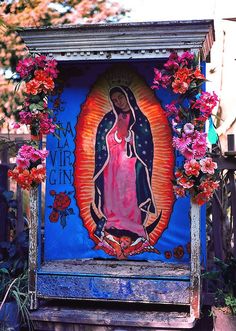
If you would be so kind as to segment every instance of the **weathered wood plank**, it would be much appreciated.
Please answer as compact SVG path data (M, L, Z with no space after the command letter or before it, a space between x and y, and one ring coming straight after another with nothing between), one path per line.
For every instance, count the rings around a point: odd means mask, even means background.
M172 304L189 304L189 289L190 285L189 281L150 279L138 279L124 278L77 276L42 274L38 274L37 281L37 289L39 297L50 298L84 299L89 300L93 299L100 300L106 300L130 302L142 302Z
M135 277L133 276L142 277L153 277L174 278L189 279L190 275L190 265L186 264L157 262L136 261L96 260L65 260L61 261L49 261L43 264L39 272L42 273L62 274L95 275L106 275L118 277Z
M98 330L124 330L122 331L131 330L147 330L151 328L159 328L164 327L166 331L170 328L192 328L195 322L189 315L187 312L169 311L154 311L124 310L92 309L81 308L55 307L49 306L40 308L39 310L31 313L31 319L38 322L38 324L43 328L36 328L36 330Z

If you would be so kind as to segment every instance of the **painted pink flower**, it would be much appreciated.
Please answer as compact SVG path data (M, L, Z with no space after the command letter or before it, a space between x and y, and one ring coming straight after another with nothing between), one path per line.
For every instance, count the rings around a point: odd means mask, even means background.
M201 167L197 160L193 159L190 160L185 162L184 166L185 172L187 176L192 176L192 175L197 177L198 176L199 176L200 169Z
M186 123L183 128L185 134L189 135L193 133L194 131L194 125L191 123Z
M200 159L201 170L203 173L214 174L215 169L217 169L217 165L215 161L214 163L212 160L212 158L208 157L206 158L205 158L201 160Z

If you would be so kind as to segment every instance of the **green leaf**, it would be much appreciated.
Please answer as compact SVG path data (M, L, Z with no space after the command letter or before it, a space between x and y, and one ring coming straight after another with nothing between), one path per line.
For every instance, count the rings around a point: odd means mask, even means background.
M9 275L9 271L5 268L1 268L0 271L0 273Z

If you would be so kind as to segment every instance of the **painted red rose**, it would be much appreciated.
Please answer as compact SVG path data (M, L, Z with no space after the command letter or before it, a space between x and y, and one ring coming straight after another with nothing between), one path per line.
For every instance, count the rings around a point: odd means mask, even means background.
M174 248L173 254L175 258L180 259L184 256L184 249L182 245L177 246L179 247Z
M171 251L165 251L165 254L164 252L166 259L170 259L172 256L172 255Z
M191 244L189 241L186 245L186 249L188 254L191 254Z
M56 211L52 211L50 215L49 214L49 218L50 222L56 223L57 222L59 217L59 213Z
M54 190L50 190L50 192L49 192L51 196L55 196L56 195L56 191Z
M56 194L55 199L53 204L53 208L59 211L63 211L64 210L70 205L71 201L71 200L68 195L63 192L58 193L60 194Z

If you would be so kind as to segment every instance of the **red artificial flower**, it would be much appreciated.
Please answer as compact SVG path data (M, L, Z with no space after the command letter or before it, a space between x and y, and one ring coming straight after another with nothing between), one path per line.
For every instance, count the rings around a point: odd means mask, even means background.
M26 93L29 94L36 95L41 92L40 87L40 82L35 79L34 79L30 80L30 81L26 83Z
M196 79L205 80L205 77L201 72L199 68L196 68L196 69L193 74Z
M201 206L202 205L204 205L208 200L209 202L209 198L210 198L208 193L206 192L201 192L196 195L197 196L192 197L192 201L197 204Z
M179 178L178 180L178 184L185 188L185 189L189 189L189 188L193 187L194 183L194 181L183 176L184 177Z
M45 180L46 176L46 168L41 164L39 165L35 168L35 167L31 169L31 173L32 179L34 183L39 184Z
M181 186L174 186L173 189L174 189L174 193L175 193L177 197L185 197L185 189Z

